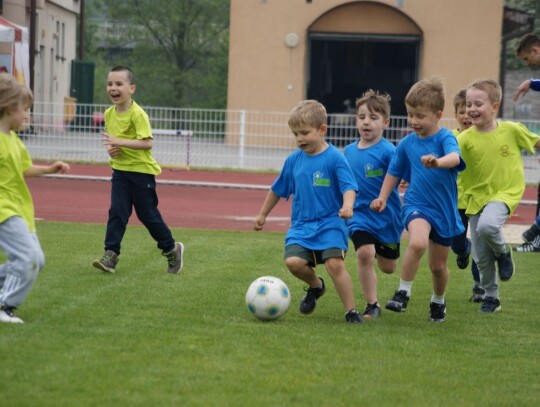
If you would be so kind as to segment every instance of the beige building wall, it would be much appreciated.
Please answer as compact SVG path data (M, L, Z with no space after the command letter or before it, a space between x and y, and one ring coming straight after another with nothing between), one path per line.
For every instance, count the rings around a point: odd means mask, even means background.
M438 74L443 77L447 92L447 102L444 117L453 117L451 99L458 90L475 79L482 78L499 79L499 64L504 0L377 0L371 1L317 0L231 0L231 18L228 86L228 109L279 112L287 112L300 100L305 99L308 70L308 35L310 31L340 33L412 34L421 36L418 79ZM297 47L286 46L286 37L293 41L296 35L299 41Z

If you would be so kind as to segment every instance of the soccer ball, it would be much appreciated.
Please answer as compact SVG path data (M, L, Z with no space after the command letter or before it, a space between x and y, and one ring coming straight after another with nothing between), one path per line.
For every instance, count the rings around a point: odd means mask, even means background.
M287 286L281 279L271 276L265 276L259 278L252 282L247 291L245 299L248 310L256 317L262 320L276 320L286 313L289 307L291 299L289 290Z

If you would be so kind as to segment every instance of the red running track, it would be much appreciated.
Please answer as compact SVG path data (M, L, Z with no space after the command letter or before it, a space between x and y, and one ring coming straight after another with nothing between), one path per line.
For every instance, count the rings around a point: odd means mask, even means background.
M201 186L167 185L159 184L158 188L159 208L165 220L170 227L231 230L251 230L252 221L258 212L266 195L266 190L243 189ZM37 218L50 221L93 223L106 223L109 204L110 183L102 181L43 177L26 180L33 195ZM170 180L188 182L207 182L257 185L270 186L277 174L205 171L192 171L164 169L158 180ZM281 200L271 213L265 226L266 231L286 231L289 225L290 202ZM70 175L84 175L96 177L110 177L111 171L109 167L104 165L71 165ZM508 223L521 224L531 224L535 216L535 205L521 205ZM527 200L536 201L537 192L535 187L527 187L524 197ZM139 224L134 213L129 223Z

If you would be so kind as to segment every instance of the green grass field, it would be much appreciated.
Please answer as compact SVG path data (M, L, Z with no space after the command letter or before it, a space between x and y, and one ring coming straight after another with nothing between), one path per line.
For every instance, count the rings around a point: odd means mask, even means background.
M32 292L17 314L25 320L25 325L0 324L0 406L402 406L538 406L540 398L540 320L537 300L540 287L539 255L516 253L517 274L501 287L502 312L490 315L480 314L477 304L468 302L472 285L470 272L456 269L453 254L450 259L451 277L447 293L448 312L445 324L428 323L431 278L424 261L418 274L406 314L397 314L384 310L380 319L359 325L346 325L337 295L329 277L327 293L311 316L303 316L296 310L304 288L282 265L283 235L276 233L234 232L174 229L175 236L186 244L185 267L180 276L167 275L165 261L144 228L130 226L124 240L122 255L115 275L104 274L90 267L93 259L101 256L104 226L54 223L38 223L38 231L48 261ZM243 296L251 281L262 275L274 275L286 281L293 296L290 310L277 322L258 322L246 309ZM389 276L379 273L379 300L384 304L398 287L399 273ZM356 274L354 255L347 258L347 266L354 280L359 309L365 306Z

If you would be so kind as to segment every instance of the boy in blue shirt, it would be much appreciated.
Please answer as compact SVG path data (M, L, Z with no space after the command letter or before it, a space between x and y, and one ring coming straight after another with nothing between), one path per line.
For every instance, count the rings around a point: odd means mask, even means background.
M405 312L409 300L413 281L423 255L429 248L429 266L432 274L433 290L430 305L430 320L434 322L444 322L446 315L445 291L448 280L448 270L447 261L450 247L454 237L464 231L457 207L457 190L456 181L458 172L466 166L461 158L456 138L451 131L440 127L439 123L444 107L444 92L441 80L435 77L417 82L409 91L405 100L409 125L414 132L406 136L397 146L396 154L392 160L378 198L371 203L371 208L381 213L385 208L390 195L397 185L400 179L410 177L409 185L405 194L402 215L403 222L409 233L409 243L403 259L400 284L392 299L386 305L387 309L397 312Z
M396 269L396 264L400 254L400 241L403 228L400 217L401 203L397 187L390 194L385 212L376 213L370 209L370 202L378 197L387 169L396 149L394 145L383 137L384 128L388 128L390 112L389 95L368 90L356 102L356 125L360 136L359 140L345 147L344 154L355 176L358 186L358 191L354 207L353 217L347 221L350 238L356 250L358 274L367 306L362 315L366 318L378 318L381 312L377 297L377 277L375 271L375 260L383 273L392 274Z
M352 281L345 267L344 259L348 246L347 232L344 220L352 217L357 188L356 182L349 166L339 150L325 141L327 115L323 105L313 99L300 102L292 111L288 123L294 135L299 149L287 157L281 172L270 188L258 215L254 220L254 229L258 231L262 229L268 215L281 198L293 197L291 223L285 239L285 265L295 277L305 282L309 286L299 306L300 313L309 314L315 309L317 301L325 292L325 284L323 279L318 277L314 269L319 264L323 263L334 284L345 309L345 318L348 323L362 323L363 319L356 309Z

